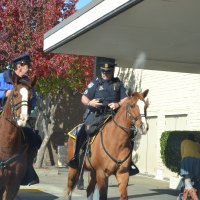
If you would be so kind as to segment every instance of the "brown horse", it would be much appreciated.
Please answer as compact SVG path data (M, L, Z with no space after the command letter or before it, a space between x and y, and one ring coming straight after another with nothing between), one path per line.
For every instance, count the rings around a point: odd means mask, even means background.
M96 185L99 192L99 200L107 200L107 185L108 177L113 174L115 175L118 182L120 197L121 200L128 200L127 188L129 179L129 170L131 158L132 149L131 144L131 139L133 131L130 128L135 127L140 134L145 134L148 129L148 125L146 120L146 116L147 102L144 100L148 93L148 89L142 93L134 92L129 91L128 97L126 102L124 102L116 114L116 115L101 128L92 145L91 146L91 151L90 155L86 155L84 162L84 169L90 171L91 177L89 184L87 188L87 195L88 199L91 199ZM68 175L68 199L70 200L72 196L72 192L75 186L79 176L79 170L69 168ZM68 159L71 159L73 156L73 148L74 142L72 138L68 138Z
M27 166L27 145L23 144L24 135L23 134L22 127L24 127L28 119L28 110L31 98L32 98L32 88L35 83L35 77L31 82L22 81L18 83L17 75L13 75L13 84L14 88L11 94L7 99L4 106L3 111L0 117L0 200L13 200L17 194L18 190L19 190L20 184L26 172Z

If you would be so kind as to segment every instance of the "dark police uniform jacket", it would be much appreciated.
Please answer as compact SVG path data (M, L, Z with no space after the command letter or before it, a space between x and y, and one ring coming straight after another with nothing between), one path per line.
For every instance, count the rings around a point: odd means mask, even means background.
M119 78L114 78L114 77L110 80L105 80L101 78L98 78L90 83L86 89L83 94L89 98L90 100L95 99L99 99L103 106L102 106L98 108L90 107L89 106L84 115L84 124L91 130L85 130L89 133L87 134L92 134L96 131L98 130L99 126L101 126L103 120L104 121L107 117L109 112L105 112L106 108L108 110L106 111L111 110L106 106L110 103L114 102L118 102L122 99L126 97L126 89L124 86L123 82L120 81Z

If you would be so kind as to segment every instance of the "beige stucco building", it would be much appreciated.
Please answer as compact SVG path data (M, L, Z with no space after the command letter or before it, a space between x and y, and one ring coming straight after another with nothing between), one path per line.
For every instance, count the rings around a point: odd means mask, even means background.
M155 71L142 69L122 69L118 68L116 72L122 79L125 78L124 82L129 87L135 88L136 86L140 90L144 91L145 89L149 89L148 99L150 104L149 103L148 114L149 130L147 135L138 136L136 146L134 150L135 161L139 168L141 173L149 175L159 179L167 178L168 180L172 176L177 176L177 174L170 172L162 163L160 152L160 138L163 131L170 130L200 130L200 74L183 73L173 72ZM133 83L131 82L134 78L137 80ZM129 77L125 76L128 72Z

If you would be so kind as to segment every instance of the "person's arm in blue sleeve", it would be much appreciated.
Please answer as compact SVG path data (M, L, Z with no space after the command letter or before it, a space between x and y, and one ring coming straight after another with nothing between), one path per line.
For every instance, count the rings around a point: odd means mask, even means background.
M91 81L85 90L83 94L84 95L91 100L94 98L96 87L96 83L97 85L96 81L92 81L92 83Z
M6 98L6 92L9 91L13 90L13 85L6 83L3 85L4 86L0 88L0 99L2 99Z
M0 98L1 100L5 98L5 90L1 89L0 90Z

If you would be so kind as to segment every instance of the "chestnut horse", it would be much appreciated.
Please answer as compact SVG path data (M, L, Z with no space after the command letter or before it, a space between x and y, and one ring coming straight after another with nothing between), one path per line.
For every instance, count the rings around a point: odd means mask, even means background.
M24 136L22 129L25 126L28 119L28 111L30 103L32 96L32 88L35 83L35 78L29 82L22 80L19 83L17 75L13 75L13 84L14 88L11 94L7 99L4 106L2 113L0 117L0 200L13 200L17 194L18 190L19 190L20 184L25 175L27 167L27 153L28 145L23 144Z
M97 186L100 200L107 200L107 185L108 177L114 174L118 182L119 191L121 200L128 200L127 188L129 179L129 166L130 168L132 150L131 143L131 139L133 132L131 128L135 127L140 134L145 134L148 129L148 125L146 120L146 116L147 102L144 100L148 93L148 89L142 93L134 92L133 94L130 90L127 99L121 106L116 114L101 128L92 145L91 146L91 151L90 155L86 155L84 162L84 169L90 171L91 177L89 184L87 188L87 195L88 199L91 199L95 189L95 186ZM72 192L75 186L79 176L79 170L73 169L69 167L68 176L68 189L67 193L68 197L68 200L70 200L72 196ZM73 156L73 148L74 143L73 139L69 137L68 142L68 159L71 159Z

